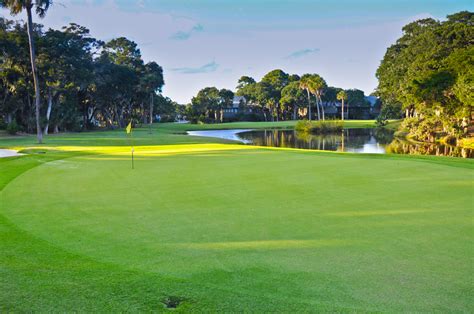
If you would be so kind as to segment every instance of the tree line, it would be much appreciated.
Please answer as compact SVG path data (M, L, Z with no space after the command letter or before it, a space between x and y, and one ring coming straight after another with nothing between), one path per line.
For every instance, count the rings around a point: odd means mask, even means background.
M110 127L123 127L131 119L144 123L153 121L154 111L159 106L168 111L175 111L176 104L159 94L164 84L162 67L155 62L144 63L136 43L124 37L116 38L106 42L93 38L86 27L71 23L60 30L50 29L46 30L39 24L32 23L32 12L36 12L42 17L49 7L50 1L18 1L0 0L0 5L9 8L13 15L26 9L28 18L26 23L0 18L0 119L13 132L19 130L31 133L37 131L38 141L42 142L42 135L61 130L84 130L99 126Z
M368 105L363 91L356 89L344 90L340 88L328 86L325 80L319 74L305 74L301 76L294 74L289 74L280 69L276 69L269 72L258 82L250 76L243 76L238 80L235 95L245 97L245 102L240 105L241 109L251 109L254 117L241 117L245 119L257 119L261 118L266 121L295 120L301 118L323 120L327 118L325 111L328 105L342 104L342 109L339 117L344 121L344 106L361 106ZM223 122L223 111L232 106L232 100L234 96L234 91L212 87L206 87L198 92L198 93L187 106L186 114L192 121Z
M403 128L407 129L413 137L425 141L434 141L443 136L454 139L468 135L468 127L471 122L472 109L474 104L474 13L466 11L448 15L446 21L439 21L431 18L423 19L410 23L403 27L403 35L393 45L389 47L376 73L379 83L376 94L381 97L383 103L381 115L388 117L402 113L405 117Z

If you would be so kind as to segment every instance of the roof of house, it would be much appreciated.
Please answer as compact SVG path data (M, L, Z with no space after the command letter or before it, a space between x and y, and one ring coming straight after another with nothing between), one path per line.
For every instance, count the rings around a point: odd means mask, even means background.
M233 101L233 106L234 108L238 108L241 102L246 103L246 98L243 96L234 96Z

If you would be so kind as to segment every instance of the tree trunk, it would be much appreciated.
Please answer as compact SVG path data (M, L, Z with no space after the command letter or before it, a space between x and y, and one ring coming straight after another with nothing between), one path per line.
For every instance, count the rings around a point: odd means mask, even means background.
M310 122L312 118L311 117L311 106L310 93L308 89L306 89L308 98L308 119Z
M32 105L31 101L31 97L29 93L27 93L27 104L28 102L27 111L27 121L26 119L27 127L27 133L31 133L33 130L33 129L30 122L31 120L32 115L31 112Z
M149 124L151 125L153 122L153 113L154 101L154 97L153 93L151 93L150 102L150 108L149 113L150 111L150 117Z
M341 116L343 122L344 120L344 100L342 97L342 109Z
M298 119L296 118L297 114L297 107L295 103L293 110L294 108L293 113L293 120L294 120Z
M325 119L325 114L324 107L322 103L322 101L320 95L316 96L318 97L319 105L320 103L322 114L322 118L324 122Z
M42 142L43 138L42 130L40 126L40 93L39 80L37 72L35 56L35 49L33 37L32 14L31 10L32 8L32 4L26 8L27 14L27 29L29 42L30 54L30 58L32 70L35 92L35 109L36 121L37 139L39 144L43 143Z
M317 97L315 94L316 101L316 105L317 111L318 121L321 120L320 110L319 106L319 102Z
M87 117L88 109L87 105L84 104L83 107L83 124L82 128L83 130L87 130Z
M49 125L50 117L52 108L53 100L53 96L51 91L51 87L49 87L48 90L48 106L46 114L46 125L44 129L44 134L47 135L48 135Z
M345 139L344 134L344 129L343 129L341 134L342 134L341 142L342 148L342 152L346 151L345 150L344 143Z

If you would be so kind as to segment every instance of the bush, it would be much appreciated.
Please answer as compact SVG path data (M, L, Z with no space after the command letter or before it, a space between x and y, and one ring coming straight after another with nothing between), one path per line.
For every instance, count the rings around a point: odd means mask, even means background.
M316 121L314 122L306 120L302 120L297 122L295 126L295 130L300 132L315 133L329 133L341 131L343 129L343 125L342 121L338 120L334 120Z
M383 127L387 125L388 121L387 117L382 115L381 113L376 119L376 123L375 121L376 127Z
M9 134L14 135L20 130L20 129L16 121L14 120L8 124L6 128L6 130Z
M295 130L301 132L309 132L311 131L312 123L309 121L305 119L306 120L301 120L297 122L295 126Z

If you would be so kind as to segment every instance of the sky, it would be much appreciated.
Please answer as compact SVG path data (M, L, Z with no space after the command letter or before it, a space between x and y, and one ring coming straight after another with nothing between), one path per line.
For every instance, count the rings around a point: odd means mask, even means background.
M137 42L145 62L155 61L163 67L165 82L163 94L184 105L202 88L212 86L234 90L240 77L246 75L259 80L266 73L274 69L280 69L291 74L318 73L332 86L361 89L368 95L377 87L376 70L387 48L402 35L402 26L417 19L431 17L442 20L447 15L463 10L474 11L474 1L456 0L325 0L109 0L56 0L43 20L34 20L48 28L58 29L72 22L85 26L91 30L92 36L105 41L123 36ZM0 9L0 15L10 19L26 19L22 14L12 18L7 10Z

